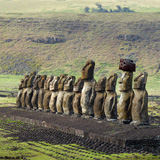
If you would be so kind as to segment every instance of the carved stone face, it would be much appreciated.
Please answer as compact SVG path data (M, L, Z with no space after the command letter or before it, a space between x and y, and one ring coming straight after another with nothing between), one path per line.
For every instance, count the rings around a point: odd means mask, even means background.
M148 73L147 72L143 72L139 74L134 80L134 87L132 88L137 89L145 89L145 86L147 81Z
M82 69L82 78L81 76L82 80L89 80L93 79L94 75L94 71L95 63L93 60L88 60L86 64Z
M96 83L95 87L95 91L105 91L106 79L106 77L102 77L102 79L101 77L97 83Z
M27 82L29 79L29 75L25 75L23 80L24 80L22 84L22 88L28 87L27 86Z
M64 91L72 91L73 90L73 86L76 78L74 77L76 76L67 76L67 77L64 83Z
M64 83L67 77L67 74L64 74L60 75L60 78L58 82L58 90L62 91L64 87Z
M23 88L22 85L23 87L24 79L21 79L20 83L18 88L21 89Z
M132 89L132 83L133 73L128 71L123 71L122 76L118 83L119 83L119 91L128 91Z
M75 92L81 92L82 88L83 88L84 82L80 77L74 85L73 90Z
M54 76L53 80L50 82L50 90L55 91L59 90L58 89L58 85L59 77L58 76Z
M43 88L44 86L44 81L46 80L47 76L46 75L42 75L40 81L38 82L38 86L39 88Z
M44 83L44 88L45 90L49 90L49 87L51 80L52 82L53 76L48 76Z
M116 85L117 80L118 76L115 72L115 74L111 73L113 74L110 74L109 78L107 79L106 86L106 91L115 91Z
M33 83L39 79L40 77L40 75L36 75L34 80Z

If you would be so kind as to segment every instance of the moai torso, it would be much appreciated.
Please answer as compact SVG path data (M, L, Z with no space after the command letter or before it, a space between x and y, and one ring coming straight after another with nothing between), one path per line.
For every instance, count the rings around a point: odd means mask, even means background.
M124 71L122 74L122 76L119 82L119 85L120 97L119 101L117 105L118 117L119 120L123 120L121 121L125 123L130 123L131 119L131 111L133 95L132 84L133 73L128 71Z
M93 109L94 111L94 118L96 119L100 119L104 118L104 105L105 95L105 91L106 77L103 77L96 83L95 88L96 95L95 97Z
M32 89L33 85L33 82L35 78L36 72L32 72L29 77L28 81L27 82L27 93L25 101L26 101L27 109L29 109L33 108L31 101L32 99L33 91L33 87Z
M58 82L58 88L59 94L58 92L57 100L56 104L57 114L62 114L63 112L63 101L64 93L66 92L63 91L64 87L64 84L67 77L67 74L64 74L60 75L60 78Z
M95 62L91 60L88 60L86 64L82 69L82 80L84 80L84 85L82 91L81 97L81 101L82 113L85 118L92 117L93 115L93 107L95 95L95 81L93 77L94 77L94 72Z
M117 77L118 78L117 74L111 74L107 80L106 85L106 95L104 109L105 114L106 118L106 120L111 121L113 121L117 119L117 95L115 90L116 88Z
M19 89L17 96L16 102L17 108L21 108L22 107L21 100L23 89L22 84L24 83L24 79L21 79L18 89Z
M58 76L54 76L53 80L50 82L50 91L52 92L49 104L50 111L53 113L56 113L56 104L58 93L58 85L59 77Z
M27 91L27 82L29 78L29 75L25 75L24 80L22 83L22 89L23 87L22 91L22 95L20 100L21 102L22 108L25 109L26 107L26 102L25 102Z
M43 110L43 104L44 90L44 83L47 77L46 75L42 75L39 81L38 82L39 93L38 94L38 108L40 111Z
M82 113L81 102L80 104L81 96L81 91L83 87L84 83L84 82L80 77L74 85L73 90L75 94L73 101L73 111L75 116L80 116Z
M132 121L133 119L132 123L134 124L139 125L149 124L148 109L148 94L145 88L147 80L148 74L147 72L143 72L139 74L134 80L134 95L132 109Z
M74 97L73 86L75 82L75 76L67 76L67 77L64 84L64 90L65 94L64 92L63 105L63 110L64 114L69 115L73 113L73 99Z
M33 94L31 102L33 107L33 111L34 110L38 109L38 95L39 91L38 82L40 81L41 77L40 75L36 75L34 80L33 83Z
M51 81L53 80L53 76L48 76L44 83L44 94L43 103L44 111L48 112L49 110L50 112L49 105L49 104L52 92L49 90L49 86Z

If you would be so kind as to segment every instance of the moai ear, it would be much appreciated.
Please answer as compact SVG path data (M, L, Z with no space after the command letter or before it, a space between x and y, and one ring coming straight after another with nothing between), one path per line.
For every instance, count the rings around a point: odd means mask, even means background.
M144 80L143 84L146 84L147 80L148 74L147 72L144 72Z

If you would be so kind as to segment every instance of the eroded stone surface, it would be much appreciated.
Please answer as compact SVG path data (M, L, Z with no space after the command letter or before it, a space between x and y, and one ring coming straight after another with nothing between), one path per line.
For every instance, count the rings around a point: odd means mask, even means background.
M132 121L133 119L132 123L134 124L141 125L145 124L149 124L148 109L148 94L146 89L145 88L147 80L148 74L147 72L143 72L139 74L134 80L134 95L132 109Z
M44 90L44 83L47 77L46 75L42 75L40 80L38 82L39 93L38 94L38 108L39 110L43 110L43 104Z
M52 92L49 90L50 84L50 83L53 79L53 76L48 76L44 83L44 92L43 103L44 111L50 111L49 106L49 104Z
M103 77L99 79L99 80L95 85L95 94L96 92L95 97L93 109L94 111L94 118L96 119L100 119L104 118L105 114L104 116L104 108L105 94L106 94L105 91L106 77Z
M81 102L81 93L84 83L84 82L80 77L74 85L73 90L75 93L75 95L73 101L73 109L74 115L79 116L82 114L82 110L80 100Z
M22 108L26 108L26 102L25 102L27 90L27 82L29 78L29 75L25 75L24 77L24 81L22 82L22 86L23 90L22 91L22 95L20 100L21 102L21 106Z
M73 86L75 82L75 78L76 80L75 76L67 76L67 77L64 84L64 92L65 92L63 100L63 110L64 114L68 115L73 113L73 99L74 97Z
M129 123L131 120L131 111L133 96L132 83L133 73L128 71L123 71L121 79L119 81L119 85L120 97L119 101L117 105L118 117L118 119L124 122L125 123Z
M84 80L92 80L94 77L94 72L95 62L92 60L88 60L85 65L82 69L82 77L80 77Z
M117 95L115 90L116 88L116 84L118 76L117 74L111 74L107 80L106 87L106 92L107 92L105 100L104 110L106 118L109 121L116 120L117 118Z
M54 76L53 80L50 82L50 91L52 92L49 104L50 111L54 113L57 111L56 108L56 104L58 93L58 85L59 77L58 76Z
M34 110L38 109L38 96L39 90L38 83L41 78L41 76L40 75L36 75L36 76L33 82L33 94L31 102Z
M64 83L67 77L67 74L64 74L60 75L60 78L58 82L58 90L59 92L57 98L56 106L57 112L58 114L62 114L63 112L63 99L65 92L64 90L63 92L64 87Z

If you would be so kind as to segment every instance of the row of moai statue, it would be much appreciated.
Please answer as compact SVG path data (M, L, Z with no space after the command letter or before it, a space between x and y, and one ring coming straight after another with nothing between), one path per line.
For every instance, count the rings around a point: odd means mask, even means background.
M116 84L118 76L116 73L110 74L109 78L104 77L100 78L98 82L94 79L94 72L95 62L92 60L88 60L84 67L82 69L82 75L75 83L76 77L65 74L60 75L60 77L56 76L36 75L36 72L32 72L30 75L26 75L21 81L17 98L17 106L20 108L38 110L42 111L43 110L47 112L50 111L53 113L69 115L72 114L86 118L94 117L96 119L101 119L105 118L109 121L113 121L118 120L124 123L129 123L139 125L149 124L148 111L148 96L147 92L145 88L148 74L145 72L140 73L134 80L134 85L132 90L133 71L135 71L135 65L132 60L126 59L121 59L119 69L123 70L122 76L119 82L120 99L117 104Z

